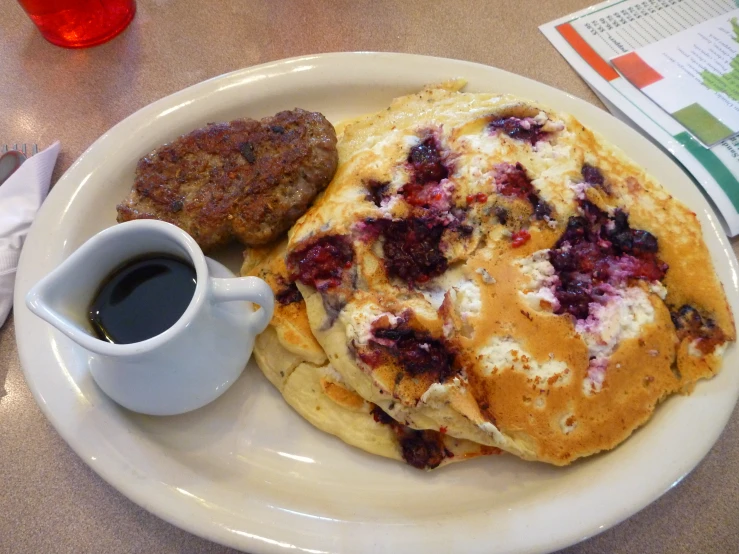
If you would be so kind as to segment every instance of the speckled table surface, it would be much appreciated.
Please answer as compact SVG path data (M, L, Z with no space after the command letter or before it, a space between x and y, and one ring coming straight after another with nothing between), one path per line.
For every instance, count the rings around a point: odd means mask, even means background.
M138 0L138 12L131 26L115 40L94 49L75 51L58 48L44 41L17 3L6 3L0 25L0 142L37 141L41 147L59 139L63 146L53 179L57 179L92 142L114 124L152 101L202 80L243 67L297 55L323 52L368 50L405 52L456 58L488 64L542 81L600 106L596 96L540 34L538 25L587 6L588 0L537 0L461 1L453 4L427 1L351 2L307 0L261 2L233 0L206 3L194 0ZM24 380L17 355L12 315L0 330L0 412L0 552L16 553L233 552L229 549L194 536L167 523L135 505L102 480L73 453L40 412ZM739 411L735 411L721 438L701 464L685 480L647 508L616 527L564 551L570 554L603 553L739 553Z

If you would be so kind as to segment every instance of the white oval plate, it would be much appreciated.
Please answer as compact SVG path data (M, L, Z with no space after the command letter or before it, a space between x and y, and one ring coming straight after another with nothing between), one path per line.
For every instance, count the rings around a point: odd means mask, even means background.
M730 347L722 374L699 385L691 396L672 398L659 408L652 421L616 450L562 469L503 456L476 460L428 473L368 455L316 430L295 414L251 363L238 382L215 403L187 415L162 418L139 416L119 408L101 393L88 375L85 353L24 308L26 290L94 233L115 223L115 206L129 191L137 159L158 145L208 122L243 117L260 117L294 107L321 111L333 122L386 107L393 97L418 90L425 84L460 76L469 80L468 91L511 92L571 113L615 143L669 187L670 192L698 212L711 253L735 313L739 313L736 259L714 213L688 177L649 141L602 110L556 89L491 67L452 60L397 54L358 53L311 56L252 67L203 82L156 102L125 119L96 141L59 180L41 209L26 242L18 272L15 298L17 341L26 379L44 413L79 456L125 496L166 520L200 536L257 554L292 549L311 553L368 552L544 552L564 547L606 529L646 506L685 476L711 448L731 413L739 391L738 352Z

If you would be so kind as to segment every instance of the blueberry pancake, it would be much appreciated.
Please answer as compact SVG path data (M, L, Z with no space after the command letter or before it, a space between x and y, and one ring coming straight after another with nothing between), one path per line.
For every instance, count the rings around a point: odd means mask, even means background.
M501 453L499 449L456 438L435 430L416 430L399 423L374 404L366 401L352 390L330 364L325 354L312 335L302 297L295 284L289 282L284 262L286 240L273 249L247 250L241 273L259 276L271 286L276 296L275 312L270 325L256 340L254 350L256 360L263 373L280 392L290 406L315 427L336 436L345 442L370 453L401 461L420 469L430 469L484 455Z
M309 329L346 387L402 424L500 448L523 458L559 465L615 447L649 419L658 404L671 394L690 392L696 381L718 372L724 351L735 338L734 320L715 272L696 215L669 195L658 182L602 137L568 115L530 101L506 95L462 93L462 81L451 81L393 101L389 108L346 124L338 143L339 169L321 198L289 231L286 283L294 282L305 301Z

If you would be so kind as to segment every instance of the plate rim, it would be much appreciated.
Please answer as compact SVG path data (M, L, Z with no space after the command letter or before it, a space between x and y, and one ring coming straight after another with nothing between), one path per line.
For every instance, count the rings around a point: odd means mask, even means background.
M24 297L28 287L26 276L31 257L30 249L26 248L22 253L18 268L15 296L16 340L22 370L29 388L45 416L74 452L103 479L130 500L161 518L189 532L218 543L255 552L283 552L285 547L315 552L324 552L296 546L295 542L283 542L247 532L237 535L238 531L214 525L193 525L191 521L176 517L160 503L152 502L151 497L130 486L109 467L92 464L85 454L85 445L77 441L49 409L34 378L30 365L30 344L21 334L32 316L25 306ZM573 100L584 109L603 111L584 100L540 82L488 65L449 58L386 52L335 52L322 54L293 57L235 70L194 84L157 100L137 110L108 130L90 145L60 178L50 195L61 196L66 190L73 191L71 180L81 166L100 146L107 137L120 131L126 124L151 112L157 112L181 99L203 93L207 95L215 94L218 89L208 91L211 86L231 80L265 73L272 68L283 69L306 62L329 63L341 58L352 59L359 63L366 59L403 63L453 64L463 70L498 73L533 84L556 96L563 95ZM714 437L704 449L699 449L684 466L675 480L655 493L645 502L613 513L599 526L592 525L548 538L543 550L541 542L521 548L514 548L511 552L542 552L571 545L610 528L639 511L658 498L685 477L705 456L715 443L732 413L730 408L722 419ZM720 225L713 225L713 234L725 251L728 264L734 275L738 272L736 257ZM678 166L638 133L606 112L602 112L604 118L645 142L673 166ZM27 241L33 246L41 239L36 238L47 210L43 208L29 232ZM719 221L710 205L701 197L703 204L699 207L708 215ZM733 407L739 396L739 387L734 387ZM704 223L703 233L705 239L710 231ZM726 289L728 299L731 291Z

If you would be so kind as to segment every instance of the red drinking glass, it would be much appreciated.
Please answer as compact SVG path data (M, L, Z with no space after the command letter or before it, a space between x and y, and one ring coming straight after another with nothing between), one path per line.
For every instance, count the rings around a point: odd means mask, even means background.
M98 45L111 39L123 31L133 18L136 10L135 0L17 0L47 40L55 45L70 48L83 48Z

